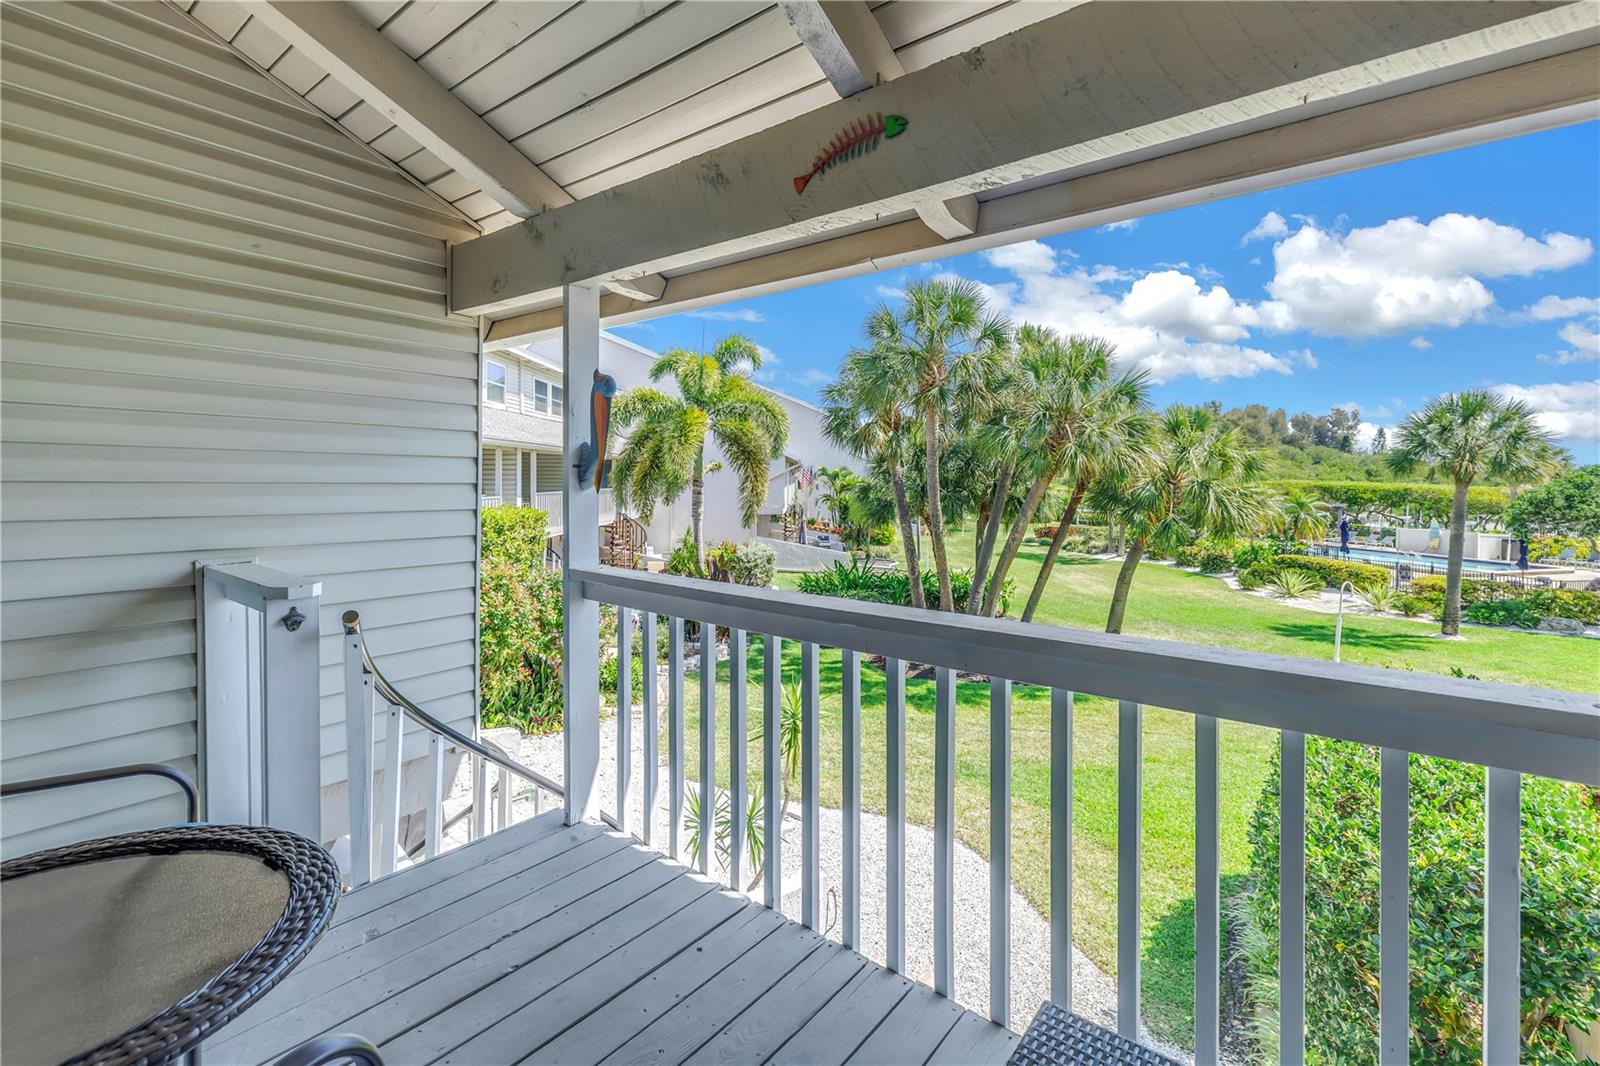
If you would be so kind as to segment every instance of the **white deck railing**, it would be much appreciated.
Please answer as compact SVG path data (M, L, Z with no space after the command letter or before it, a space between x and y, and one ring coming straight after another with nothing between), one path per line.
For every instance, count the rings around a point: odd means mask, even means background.
M934 987L946 996L955 993L954 800L956 673L991 675L991 1015L1009 1024L1010 685L1021 683L1051 688L1051 998L1071 1009L1072 701L1078 692L1119 700L1118 859L1118 1030L1132 1040L1139 1035L1141 718L1145 705L1194 713L1196 720L1196 1059L1203 1064L1219 1059L1220 912L1217 721L1223 719L1279 729L1282 754L1280 880L1280 922L1280 1060L1304 1062L1304 921L1305 735L1318 734L1382 747L1380 833L1380 1061L1403 1062L1408 1048L1408 751L1487 766L1484 1061L1515 1061L1519 1053L1520 942L1519 823L1521 773L1600 782L1600 710L1593 697L880 605L602 568L573 568L567 594L619 607L619 654L616 824L624 827L630 794L631 648L634 612L663 616L668 631L666 748L670 854L681 857L684 794L683 619L730 629L730 688L720 697L715 684L701 685L699 781L715 781L717 702L729 709L731 810L746 804L746 635L759 634L764 643L763 761L768 782L778 780L781 641L800 641L802 697L802 922L817 929L819 921L819 649L842 650L843 812L842 940L858 947L860 904L860 655L886 657L888 822L887 962L902 970L905 957L905 662L937 667L934 776ZM655 685L644 685L641 838L648 844L661 797L657 777L659 720ZM765 816L770 845L764 849L765 903L776 908L781 878L776 789L768 789ZM655 625L643 624L643 662L655 661ZM701 803L700 839L710 841L713 802ZM742 820L735 816L733 849L743 850ZM700 865L709 871L713 848L701 847Z

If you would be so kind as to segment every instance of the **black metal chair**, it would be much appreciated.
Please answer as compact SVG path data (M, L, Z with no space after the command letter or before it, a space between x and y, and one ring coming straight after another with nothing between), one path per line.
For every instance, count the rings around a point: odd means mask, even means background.
M342 888L337 865L319 844L280 830L247 826L213 826L198 822L198 790L186 774L166 764L143 763L0 784L0 798L139 776L157 776L173 782L185 793L188 824L67 845L7 861L0 868L0 879L9 879L83 862L141 855L158 855L193 849L239 852L258 856L289 879L289 896L284 912L257 948L181 1001L114 1040L73 1061L94 1063L163 1062L175 1060L187 1050L192 1064L199 1064L199 1042L241 1013L303 959L329 921ZM273 1066L320 1066L335 1062L354 1062L366 1066L384 1066L379 1050L359 1035L344 1033L314 1037L281 1056Z

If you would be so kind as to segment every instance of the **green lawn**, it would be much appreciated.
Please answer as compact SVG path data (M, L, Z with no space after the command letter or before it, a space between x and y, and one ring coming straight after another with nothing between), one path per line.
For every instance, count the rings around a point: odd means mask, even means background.
M1192 1039L1193 729L1189 714L1151 708L1144 718L1142 922L1144 1007L1151 1026L1166 1038L1187 1044ZM1125 633L1314 658L1330 659L1334 618L1231 590L1220 580L1152 564L1141 566L1128 608ZM1592 692L1600 675L1600 643L1519 632L1470 628L1465 642L1430 640L1428 624L1346 614L1343 658L1350 662L1442 674L1454 667L1486 679ZM1115 973L1117 715L1114 701L1080 697L1074 718L1074 939L1103 969ZM1045 690L1018 686L1013 701L1013 878L1039 912L1048 915L1049 705ZM1226 722L1221 727L1222 874L1227 879L1247 872L1246 829L1276 736L1267 729ZM988 855L988 685L962 682L957 688L957 832L969 848ZM1069 555L1057 569L1037 621L1101 630L1118 564ZM933 682L907 682L907 817L922 824L932 824ZM862 668L862 781L864 806L879 813L885 808L883 682L881 671ZM831 650L822 655L822 803L838 807L840 658ZM1026 545L1013 568L1018 604L1025 599L1043 554L1042 546ZM760 720L761 644L752 639L749 660L751 733ZM686 678L687 763L697 761L697 678ZM784 654L785 680L799 680L798 648L790 643ZM970 536L955 536L951 558L971 558ZM751 743L752 788L761 775L758 744ZM725 700L719 698L719 728L726 738ZM779 575L780 587L794 587L795 575ZM726 783L725 755L718 776Z

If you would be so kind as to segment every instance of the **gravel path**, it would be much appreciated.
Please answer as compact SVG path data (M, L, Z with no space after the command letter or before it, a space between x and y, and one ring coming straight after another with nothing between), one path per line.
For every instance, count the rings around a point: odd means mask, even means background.
M986 861L958 840L956 846L956 1000L986 1017L989 1007L989 867ZM1011 1028L1021 1032L1049 992L1049 926L1014 887L1011 900ZM906 972L909 977L932 984L932 901L933 833L923 826L906 826ZM865 811L861 817L861 953L881 963L885 955L885 818ZM1107 1027L1115 1027L1116 983L1075 947L1073 953L1073 1005L1076 1012ZM840 811L823 809L820 826L820 861L826 933L838 938L842 848ZM562 736L526 737L512 729L492 729L483 734L525 765L558 780L562 777ZM800 828L798 805L793 804L785 821L782 858L784 914L799 919ZM601 722L600 806L614 814L616 791L616 717L612 714ZM629 791L629 827L638 828L641 816L642 717L633 717L633 784ZM654 820L652 840L663 850L667 841L666 770L664 763L660 772L661 807ZM469 772L463 766L446 807L451 813L468 803ZM1192 1055L1159 1043L1145 1031L1145 1042L1182 1062L1191 1063ZM518 800L514 820L530 817L535 810L531 799ZM686 771L693 774L698 762L698 752L686 752ZM464 823L450 833L453 844L465 839ZM742 879L747 886L754 871L745 870Z

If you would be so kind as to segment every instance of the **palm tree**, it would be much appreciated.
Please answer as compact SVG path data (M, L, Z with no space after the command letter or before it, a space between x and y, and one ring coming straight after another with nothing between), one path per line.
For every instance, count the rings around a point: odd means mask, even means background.
M1530 406L1487 391L1471 390L1437 397L1403 421L1385 458L1393 472L1404 476L1420 469L1454 482L1446 587L1441 633L1448 637L1459 633L1461 571L1467 518L1468 491L1475 480L1491 476L1505 481L1524 482L1536 479L1545 465L1553 437L1540 426Z
M1236 429L1224 425L1218 417L1204 408L1172 406L1161 415L1148 457L1128 472L1107 480L1101 490L1106 506L1125 524L1130 543L1115 586L1106 632L1120 633L1134 572L1146 551L1151 547L1171 551L1202 536L1231 536L1254 529L1268 513L1265 497L1251 482L1265 469L1260 453L1246 444Z
M1328 529L1328 519L1318 507L1314 495L1298 489L1289 491L1278 504L1273 530L1288 540L1308 542L1323 536Z
M857 350L847 356L836 380L827 384L822 391L824 436L874 464L890 483L909 579L913 607L924 607L920 562L912 510L904 477L910 435L908 429L913 415L900 382L894 376L894 363L884 352Z
M1142 462L1154 428L1149 415L1146 384L1141 378L1133 389L1117 382L1107 382L1099 389L1080 433L1076 435L1065 457L1064 469L1070 488L1058 522L1022 616L1023 622L1032 620L1079 510L1091 487L1100 479L1117 479Z
M859 480L859 476L852 470L847 467L828 467L818 466L815 471L816 475L824 484L824 489L820 496L820 502L828 507L833 517L834 524L844 527L849 503L849 494Z
M1143 405L1146 387L1144 374L1136 372L1111 379L1114 345L1096 337L1074 336L1064 341L1053 330L1025 325L1018 335L1020 395L1027 397L1017 453L1030 457L1031 487L1013 519L1007 539L985 594L982 612L992 617L996 612L1004 581L1046 492L1069 467L1069 463L1101 449L1096 421L1112 410L1136 410Z
M640 518L648 523L657 504L676 500L687 487L691 492L691 527L697 567L704 568L703 518L707 436L714 438L737 482L742 522L751 526L767 493L770 463L782 456L788 436L788 417L779 402L744 375L761 366L760 350L747 338L737 335L724 338L707 356L676 347L662 354L651 368L650 378L657 383L670 376L677 386L677 395L647 386L630 389L619 397L611 412L620 434L628 435L612 471L618 506L638 508Z
M1002 318L990 314L979 286L965 279L939 279L910 285L900 309L881 306L867 319L866 332L876 354L885 359L892 378L908 389L907 404L922 422L928 526L943 610L955 610L945 543L945 519L940 493L940 458L946 442L942 428L944 413L966 404L985 405L996 365L1010 342L1010 327Z

